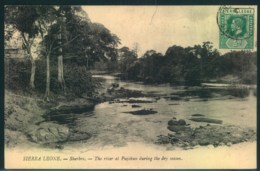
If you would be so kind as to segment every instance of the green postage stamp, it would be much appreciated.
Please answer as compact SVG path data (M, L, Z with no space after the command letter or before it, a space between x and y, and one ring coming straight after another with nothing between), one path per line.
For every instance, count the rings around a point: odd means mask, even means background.
M221 7L218 12L217 20L219 28L219 48L224 49L253 49L254 47L254 9L252 8L237 8L225 7Z

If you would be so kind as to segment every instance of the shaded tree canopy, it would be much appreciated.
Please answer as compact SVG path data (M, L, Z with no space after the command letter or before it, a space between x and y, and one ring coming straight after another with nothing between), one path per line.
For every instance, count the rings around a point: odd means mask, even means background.
M93 86L86 67L101 59L105 59L109 61L116 61L117 57L117 46L120 42L120 39L103 25L96 23L92 23L86 12L79 6L73 6L65 5L59 6L55 5L47 6L5 6L5 41L9 41L14 33L18 32L22 35L23 41L23 48L26 49L28 54L30 54L31 66L27 66L26 68L31 70L31 79L30 83L34 88L34 76L36 83L36 89L42 92L44 89L44 85L46 85L46 94L49 94L50 90L55 90L58 94L58 84L57 80L60 80L60 74L64 75L65 80L69 83L68 88L73 92L78 92L77 94L91 90ZM37 51L37 62L32 54L32 50ZM80 73L85 78L78 78L76 75ZM75 87L76 84L82 84L83 86L79 86ZM35 44L37 48L32 49ZM63 69L63 58L65 64ZM77 80L72 81L72 77ZM19 70L19 67L14 67ZM23 87L26 85L20 85Z

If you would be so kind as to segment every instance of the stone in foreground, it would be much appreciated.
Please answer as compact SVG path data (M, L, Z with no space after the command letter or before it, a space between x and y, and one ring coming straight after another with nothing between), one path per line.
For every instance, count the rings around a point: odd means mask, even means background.
M70 133L69 128L61 125L49 122L45 122L37 126L31 133L30 131L29 135L34 142L41 144L51 143L62 142L67 141L70 135Z

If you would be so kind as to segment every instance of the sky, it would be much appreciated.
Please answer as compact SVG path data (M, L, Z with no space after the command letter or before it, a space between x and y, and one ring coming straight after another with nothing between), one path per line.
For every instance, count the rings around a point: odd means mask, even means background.
M202 42L209 41L213 42L214 47L218 49L219 40L219 31L216 19L219 6L83 6L83 8L88 14L92 22L97 22L102 24L121 39L121 43L120 47L127 46L133 48L134 43L139 43L139 56L149 50L153 49L160 53L164 54L168 47L175 45L180 45L184 47L193 46L196 44L202 44ZM227 50L220 50L223 54Z

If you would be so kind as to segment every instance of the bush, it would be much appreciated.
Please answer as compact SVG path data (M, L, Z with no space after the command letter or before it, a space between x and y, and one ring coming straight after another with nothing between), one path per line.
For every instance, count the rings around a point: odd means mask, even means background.
M30 75L31 65L30 60L26 60L20 59L22 60L12 59L6 59L5 62L5 86L7 89L14 90L23 90L23 91L29 88Z
M73 95L80 96L85 93L90 96L91 96L94 90L93 81L92 81L90 72L88 72L85 66L79 66L75 64L69 64L64 65L64 74L67 91L68 93ZM30 76L31 72L31 64L30 60L22 60L10 59L5 61L5 88L12 90L18 90L25 91L29 89ZM36 60L35 87L35 91L41 94L45 94L46 82L46 60ZM60 85L57 79L57 66L55 63L51 63L50 68L50 89L54 94L58 94L62 93Z
M91 73L87 71L86 67L84 66L77 66L76 64L72 64L68 65L68 64L64 66L64 74L66 86L68 92L76 95L77 96L81 96L84 94L86 94L90 96L93 94L94 90L93 82L91 77Z
M257 71L255 70L256 71L248 70L250 71L245 71L243 74L241 79L242 83L247 84L256 84L257 82Z
M45 93L46 81L46 61L44 60L37 60L36 62L36 66L35 81L35 87L36 91L40 92L41 93Z
M250 94L250 90L246 88L228 88L226 94L229 95L240 98L244 98L249 96Z
M69 63L70 64L64 64L64 76L66 88L66 92L70 94L70 95L81 96L85 93L88 95L93 95L91 94L94 90L90 72L88 72L85 66L78 66L77 64L73 64ZM38 91L42 93L46 92L45 91L46 83L46 65L45 61L40 61L37 63L36 80L35 85ZM63 94L60 84L57 79L58 75L58 71L57 64L52 64L51 62L50 69L50 91L54 93L55 94Z
M46 60L42 59L43 60L37 60L36 63L36 68L35 81L35 85L36 91L38 91L40 93L45 93L46 85ZM58 94L62 93L61 90L59 83L57 79L57 72L58 72L57 68L57 64L53 62L50 62L50 91L56 94Z

